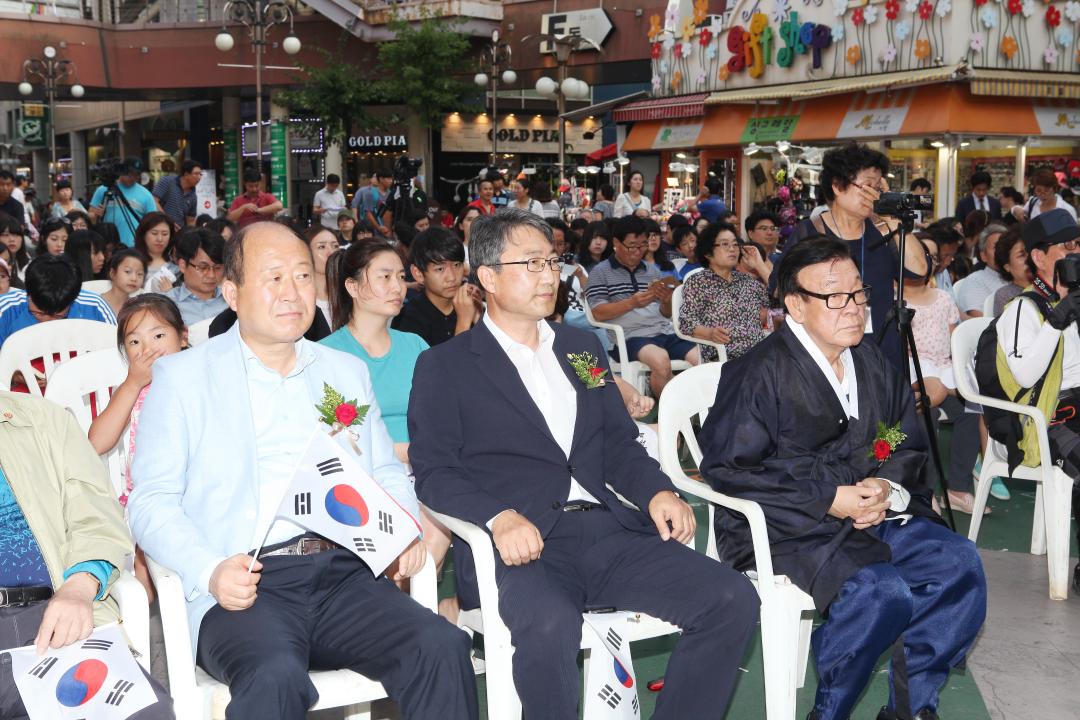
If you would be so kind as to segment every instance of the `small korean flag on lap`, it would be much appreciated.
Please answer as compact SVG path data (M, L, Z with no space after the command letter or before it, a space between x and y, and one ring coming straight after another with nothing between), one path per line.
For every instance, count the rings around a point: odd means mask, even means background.
M602 646L593 650L586 679L584 710L583 714L584 720L632 720L640 717L637 682L634 673L627 637L627 620L632 614L625 612L608 613L585 613L583 619L601 641Z
M23 703L31 720L53 720L60 718L87 720L122 720L156 702L156 694L129 650L125 639L116 624L97 628L89 638L57 650L50 649L40 656L33 646L11 650L12 672Z
M277 517L293 522L352 551L364 561L376 576L380 575L421 532L419 522L406 511L373 479L365 472L356 460L325 433L320 430L315 432L279 507Z

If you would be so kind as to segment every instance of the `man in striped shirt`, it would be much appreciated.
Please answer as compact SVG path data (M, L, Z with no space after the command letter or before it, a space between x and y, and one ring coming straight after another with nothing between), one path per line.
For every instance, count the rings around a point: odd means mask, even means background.
M11 334L38 323L61 319L89 319L116 325L116 318L108 303L98 294L81 290L80 276L76 267L64 256L43 255L37 258L28 266L25 278L26 291L14 289L0 296L0 346Z
M635 216L625 216L616 221L613 231L615 241L613 255L594 266L590 272L585 294L595 320L619 324L625 331L628 358L617 358L620 362L639 360L650 368L650 386L655 397L659 397L663 388L672 377L671 359L685 360L692 365L700 363L700 351L697 345L676 336L671 321L671 303L674 286L660 272L658 268L642 261L647 244L645 220Z

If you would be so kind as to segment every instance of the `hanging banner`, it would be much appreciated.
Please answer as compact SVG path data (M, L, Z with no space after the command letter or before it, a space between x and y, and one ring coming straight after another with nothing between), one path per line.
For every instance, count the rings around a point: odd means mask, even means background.
M216 186L216 172L212 169L203 169L201 178L195 189L197 201L197 205L196 216L206 214L214 218L218 217L218 208Z
M240 181L239 149L238 132L236 128L225 129L223 136L224 161L223 176L223 182L224 194L226 198L233 198L241 192ZM204 176L206 171L204 167Z
M273 121L271 128L271 192L282 204L284 208L289 208L288 195L288 163L287 130L285 122Z

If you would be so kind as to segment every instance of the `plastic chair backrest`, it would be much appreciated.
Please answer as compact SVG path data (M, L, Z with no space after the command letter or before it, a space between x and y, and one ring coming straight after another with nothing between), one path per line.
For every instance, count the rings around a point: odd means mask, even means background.
M672 296L672 312L671 319L675 334L679 337L685 340L696 343L700 346L708 345L716 349L718 354L718 362L722 364L727 361L726 346L718 343L704 340L685 334L681 331L679 322L683 300L683 295L684 285L680 285L674 289ZM696 273L705 268L698 268L687 274L687 278Z
M188 344L193 347L209 340L209 329L213 319L208 319L193 324L188 327Z
M116 339L116 325L92 320L78 319L63 319L39 323L21 330L9 336L0 348L0 387L7 389L15 372L21 372L27 384L30 393L40 397L42 392L35 381L36 370L31 363L38 359L42 360L45 378L49 378L56 365L78 354L115 347Z
M958 390L962 396L970 402L979 403L984 399L979 391L975 375L975 355L980 337L994 319L990 317L980 317L967 320L959 324L953 332L951 342L954 375Z
M93 292L98 294L102 294L108 291L112 288L112 284L110 280L90 280L82 283L81 289L85 291Z
M984 302L982 310L983 316L993 318L994 316L994 305L995 293L990 293Z
M59 364L50 377L45 393L45 399L64 407L72 413L84 433L88 433L91 422L109 404L112 390L123 382L127 375L127 366L120 352L115 347L88 352ZM109 470L110 477L118 494L123 491L123 470L126 463L127 445L125 432L116 446L102 456Z
M963 285L966 282L967 278L961 278L961 279L953 283L951 291L954 301L960 297L960 292Z
M672 469L682 469L678 453L678 438L681 433L695 464L701 465L702 455L691 421L695 415L703 419L713 404L723 368L722 363L708 363L693 367L678 374L666 385L659 401L658 425L659 429L660 462L663 469L670 474Z

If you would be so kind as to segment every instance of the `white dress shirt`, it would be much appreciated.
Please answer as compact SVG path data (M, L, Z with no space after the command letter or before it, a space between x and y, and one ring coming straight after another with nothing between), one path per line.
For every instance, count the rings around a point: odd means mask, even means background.
M789 316L785 321L801 344L811 356L836 394L838 400L850 419L859 419L857 376L850 348L844 350L840 357L843 368L843 378L838 378L827 358L802 325ZM910 492L901 485L886 478L882 478L891 485L894 491L891 495L891 509L896 512L901 512L907 509L910 499Z
M486 312L483 321L514 366L531 398L541 413L552 436L568 458L570 453L576 420L577 394L559 363L553 349L554 333L546 321L538 321L539 345L535 351L511 338L492 321ZM567 502L582 501L600 503L571 476ZM494 518L488 523L489 529Z
M259 492L258 513L251 548L280 543L307 532L304 528L291 522L274 518L318 420L315 408L318 400L311 397L304 375L305 369L316 359L313 353L298 342L296 364L286 377L267 367L241 339L241 347L244 358L252 420L255 433Z

